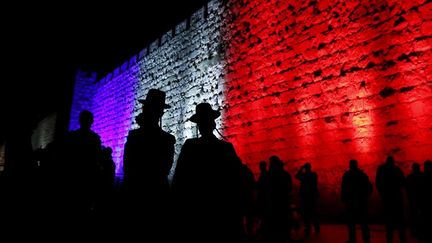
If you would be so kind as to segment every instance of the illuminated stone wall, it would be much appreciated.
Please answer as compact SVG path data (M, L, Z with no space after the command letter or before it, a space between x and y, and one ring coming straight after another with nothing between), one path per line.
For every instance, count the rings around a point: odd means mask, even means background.
M206 101L222 109L221 130L234 145L242 160L257 171L257 163L274 155L279 155L290 172L295 172L303 162L310 161L319 174L322 194L329 203L338 200L341 176L351 158L358 159L361 167L374 179L376 167L389 155L393 155L406 172L413 161L421 162L432 157L432 66L432 3L426 0L404 1L360 0L338 1L249 1L243 0L219 1L215 0L175 27L95 85L82 85L78 83L74 104L87 100L92 111L96 113L94 129L101 134L105 145L114 146L116 164L121 165L122 150L128 130L136 127L133 119L139 112L138 99L144 97L149 88L159 88L167 92L167 102L174 107L163 116L163 127L177 137L177 152L186 138L195 136L196 131L186 119L191 115L196 103ZM83 92L91 95L81 99Z
M226 102L229 106L224 118L225 133L236 146L238 152L244 160L256 166L259 161L267 159L272 154L279 155L286 163L286 168L294 172L301 164L310 161L315 169L319 171L321 186L324 194L339 198L339 189L341 176L348 166L348 160L355 157L373 180L377 165L385 160L387 155L393 155L406 172L413 161L421 162L432 157L432 62L432 3L425 1L384 1L380 0L358 1L272 1L230 1L228 22L224 34L228 38L227 61L227 76L225 80Z

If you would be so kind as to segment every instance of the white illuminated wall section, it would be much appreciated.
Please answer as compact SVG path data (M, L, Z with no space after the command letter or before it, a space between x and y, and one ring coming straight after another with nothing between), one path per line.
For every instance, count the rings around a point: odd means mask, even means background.
M219 41L221 37L220 29L221 21L219 14L213 14L204 19L204 8L191 15L189 27L185 21L176 26L174 31L169 31L159 40L154 42L146 49L141 52L142 57L139 62L139 72L134 111L135 116L141 111L141 104L136 101L144 98L150 88L156 88L165 91L167 95L166 103L173 106L165 111L162 121L164 130L176 136L176 160L182 146L186 139L198 136L196 126L187 119L193 114L198 103L209 102L215 110L221 108L223 104L223 88L220 81L223 77L223 68L220 61L220 57L217 50L220 46ZM208 11L219 9L210 3ZM218 119L218 128L222 119ZM132 127L137 128L136 123Z

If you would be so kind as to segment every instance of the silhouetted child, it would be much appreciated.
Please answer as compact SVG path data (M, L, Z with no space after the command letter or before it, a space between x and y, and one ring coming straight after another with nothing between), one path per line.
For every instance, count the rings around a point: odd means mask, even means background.
M303 213L302 213L305 226L305 233L306 237L310 235L311 225L311 220L314 226L315 233L320 233L320 227L316 208L319 195L318 190L318 174L312 171L312 167L310 163L305 163L300 169L297 173L295 177L300 181L300 194L302 209Z

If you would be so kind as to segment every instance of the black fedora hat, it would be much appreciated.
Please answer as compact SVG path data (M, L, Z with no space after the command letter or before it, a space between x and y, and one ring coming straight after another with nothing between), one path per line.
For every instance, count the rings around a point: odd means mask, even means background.
M191 122L198 123L201 121L206 120L213 120L219 117L220 116L220 112L216 110L213 110L210 104L208 103L201 103L196 106L196 110L194 115L192 115L189 119Z
M165 100L166 96L165 92L162 91L157 89L150 89L147 94L146 99L143 99L137 100L145 106L150 106L158 108L170 108L171 106L167 104L165 104Z

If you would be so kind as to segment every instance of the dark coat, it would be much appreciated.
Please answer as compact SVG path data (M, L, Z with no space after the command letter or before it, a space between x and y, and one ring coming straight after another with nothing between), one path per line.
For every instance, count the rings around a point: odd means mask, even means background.
M318 176L316 172L304 172L300 171L296 174L296 178L301 182L300 187L299 194L300 192L300 197L304 200L313 201L317 200L319 196L318 187Z
M140 128L129 132L125 146L123 166L124 176L124 182L127 188L138 193L164 193L169 189L168 179L168 175L173 162L175 137L161 129L155 130L148 130Z
M354 204L362 206L366 206L369 198L373 190L373 186L368 177L366 173L359 169L350 169L344 173L342 180L341 191L342 201L349 205L353 205Z
M231 143L219 140L215 137L205 139L203 138L188 139L183 146L178 160L172 186L175 199L177 215L180 220L179 224L180 232L184 238L198 240L202 240L216 237L221 240L235 239L237 233L241 225L241 212L240 208L241 173L241 163Z

